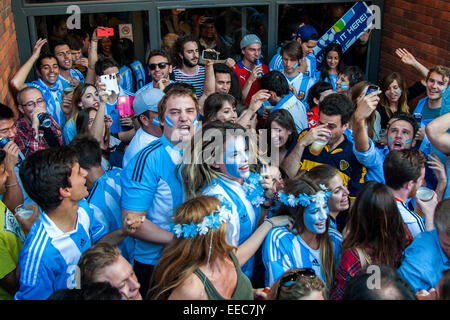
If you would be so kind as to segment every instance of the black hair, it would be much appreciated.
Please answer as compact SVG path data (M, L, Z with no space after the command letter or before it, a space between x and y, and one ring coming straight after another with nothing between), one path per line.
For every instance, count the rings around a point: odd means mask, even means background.
M265 89L270 91L274 91L277 95L278 97L282 97L286 95L290 92L289 89L289 85L285 77L281 72L274 70L273 70L262 76L258 81L261 88L261 89Z
M349 80L349 87L351 87L355 84L361 81L365 81L365 75L364 73L359 66L353 65L355 66L345 66L339 74L343 74L347 76Z
M229 102L235 109L237 103L235 98L232 95L224 93L215 92L208 96L204 102L203 113L204 118L203 119L204 122L210 122L217 114L223 106L225 102Z
M346 95L338 93L333 93L324 98L319 105L319 114L321 112L329 116L341 115L341 125L347 124L351 118L353 114L354 109L351 101Z
M332 85L330 83L323 81L318 81L309 89L307 97L307 102L310 107L314 106L315 104L313 99L315 98L320 101L320 96L322 92L333 89Z
M101 166L102 152L99 142L95 138L88 134L82 134L74 137L74 138L69 145L77 151L79 158L79 163L82 168L88 170L94 167Z
M412 115L408 113L396 111L391 117L391 119L396 119L388 121L391 123L394 122L398 120L402 120L407 122L411 124L413 128L413 136L415 136L419 129L419 125L417 121Z
M218 73L225 73L230 75L231 79L231 85L229 93L231 95L239 102L243 101L242 100L242 92L239 84L239 80L235 72L230 67L223 63L215 63L213 66L215 76Z
M55 209L60 205L62 201L60 197L60 188L72 187L69 178L71 175L73 166L78 160L77 152L72 148L68 146L60 146L38 151L28 156L21 164L19 172L21 181L26 192L34 202L45 211L50 211Z
M12 110L7 106L1 103L0 104L0 121L3 120L7 120L14 119L14 114Z
M183 60L182 59L179 55L180 53L183 57L184 48L184 45L189 42L193 42L197 43L197 46L200 51L200 44L198 39L192 35L185 35L179 37L174 44L173 49L173 60L178 68L181 68L183 64Z
M0 149L0 165L4 162L6 155L6 151L5 151L2 149Z
M321 66L320 81L324 81L328 78L331 81L328 74L328 65L326 61L327 56L330 51L334 51L338 53L339 58L339 62L337 68L338 75L343 69L343 53L341 45L337 43L329 43L325 49L324 56L323 54L324 59Z
M397 190L401 189L406 182L411 181L417 182L420 177L421 171L427 165L427 160L424 154L420 150L406 149L400 150L391 150L387 155L384 161L383 165L385 184L392 189Z
M51 53L52 52L55 56L55 48L58 46L66 45L70 48L71 48L69 42L65 40L57 40L50 42Z
M160 49L156 49L151 51L150 52L147 59L147 63L149 63L149 61L152 57L157 56L161 56L166 58L169 64L171 64L171 58L169 54L164 50Z
M97 75L98 76L99 76L103 75L104 71L109 68L113 67L117 67L119 70L120 68L119 64L114 60L114 59L106 57L106 58L98 60L95 65L95 71Z
M119 66L124 66L128 67L131 71L132 75L132 80L133 92L136 92L137 88L137 81L136 77L135 72L130 64L135 60L135 52L134 48L133 41L127 38L121 38L121 39L114 41L112 47L112 55L113 59L117 62Z
M377 266L370 266L370 267L375 267L373 272L369 272L369 267L362 270L347 283L345 292L342 300L416 300L414 292L412 288L404 279L400 277L395 268L382 265ZM376 286L376 283L373 283L374 287L369 287L369 285L378 280L371 279L376 276L375 272L379 271L379 287Z
M107 282L95 282L86 284L80 289L61 289L53 292L47 300L99 300L97 301L106 300L121 300L121 295L118 289L112 286Z
M67 42L71 50L82 50L84 46L83 39L80 37L70 34L67 37Z
M42 61L45 59L50 59L52 58L56 60L56 63L58 63L58 61L56 57L51 53L44 51L39 57L37 60L36 65L37 70L41 70L40 69L42 66Z

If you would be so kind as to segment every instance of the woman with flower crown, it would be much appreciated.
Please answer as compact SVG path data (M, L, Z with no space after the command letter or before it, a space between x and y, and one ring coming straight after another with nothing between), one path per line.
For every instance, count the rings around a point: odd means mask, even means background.
M257 163L257 154L255 144L241 125L227 122L214 121L203 126L202 130L197 132L191 141L190 150L185 150L183 165L181 171L186 199L191 199L203 194L220 198L230 202L232 214L227 230L227 240L229 244L238 248L236 255L244 273L251 279L254 266L254 254L261 245L270 229L275 226L284 226L290 224L291 219L287 216L274 217L264 221L267 212L261 213L261 205L266 205L270 202L273 195L273 184L271 176L266 173L259 174L251 170L251 163Z
M267 236L262 247L262 256L266 271L266 286L270 286L286 271L293 268L299 268L312 269L327 287L327 291L331 289L334 279L336 266L339 256L342 237L335 229L329 227L329 210L327 201L331 194L323 185L318 185L301 175L293 179L286 181L284 189L277 193L281 206L277 212L278 215L290 215L294 221L293 229L282 227L272 229Z
M151 299L202 300L236 299L243 300L253 300L253 295L252 285L249 279L241 270L237 255L236 247L229 244L226 239L227 226L231 216L231 204L226 201L222 202L215 197L201 196L187 201L178 207L173 218L174 230L177 238L165 248L156 267L151 281L154 285L149 291L147 298Z

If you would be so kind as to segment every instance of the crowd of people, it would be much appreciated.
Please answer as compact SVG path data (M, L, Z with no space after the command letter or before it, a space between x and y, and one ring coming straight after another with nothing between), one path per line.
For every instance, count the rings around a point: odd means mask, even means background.
M298 22L267 65L261 61L261 48L266 45L256 33L245 34L239 42L240 58L230 56L218 38L214 47L208 46L208 22L199 16L197 28L186 34L176 34L182 25L172 26L174 41L148 53L145 62L135 59L132 40L98 36L99 26L91 34L71 33L37 41L30 57L12 77L10 83L16 95L19 118L15 119L12 106L0 105L0 281L0 299L32 300L261 299L274 300L449 299L450 276L450 132L450 67L440 65L425 67L405 48L397 48L398 67L376 84L367 81L367 76L358 65L344 65L342 46L336 43L328 44L321 66L312 52L321 35L312 25ZM401 71L411 66L423 79L408 88ZM375 269L380 280L373 288L367 284ZM356 45L366 45L371 32L365 32ZM30 83L25 82L34 66L38 77ZM217 59L201 58L203 51L217 53ZM415 106L410 101L424 95Z

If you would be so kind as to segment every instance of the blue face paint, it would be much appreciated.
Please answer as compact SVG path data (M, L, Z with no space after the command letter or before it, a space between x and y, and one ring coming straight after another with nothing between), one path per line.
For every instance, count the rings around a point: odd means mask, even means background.
M246 149L246 145L245 140L241 135L236 137L232 137L227 139L225 146L225 158L224 156L225 167L229 175L235 178L242 179L248 178L249 174L249 153Z
M298 63L296 63L293 67L293 69L296 69L298 67Z
M195 131L198 129L199 125L198 117L197 115L193 121L193 126Z
M408 145L412 143L412 140L411 139L407 139L405 142L406 145Z
M348 90L349 88L349 84L345 83L342 83L341 86L341 90Z
M446 87L445 89L441 90L441 94L444 95L447 89Z
M393 143L393 139L389 136L388 137L388 141L391 145Z
M154 117L152 121L152 125L153 124L157 126L160 126L160 122L158 118L156 117Z
M402 89L399 88L398 90L398 94L401 95L402 93Z
M171 118L167 115L166 115L165 119L165 123L169 126L167 127L173 128L174 124L174 123Z
M305 209L304 214L304 221L307 228L310 231L317 234L323 234L327 230L326 224L329 214L329 209L327 203L325 200L325 194L323 191L319 191L316 195L316 199Z

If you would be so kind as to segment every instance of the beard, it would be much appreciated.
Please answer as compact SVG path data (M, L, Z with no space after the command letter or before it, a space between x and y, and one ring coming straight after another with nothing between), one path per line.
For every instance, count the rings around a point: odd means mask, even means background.
M187 59L183 56L183 64L190 68L195 67L197 64L198 66L198 60L197 63L193 64L191 61Z

